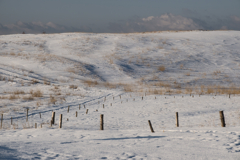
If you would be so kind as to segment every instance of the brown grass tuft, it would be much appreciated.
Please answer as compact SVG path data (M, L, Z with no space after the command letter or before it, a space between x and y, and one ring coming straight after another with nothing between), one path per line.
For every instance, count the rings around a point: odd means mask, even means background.
M50 103L54 104L58 101L55 99L56 98L51 95L50 96Z
M31 84L35 84L39 83L39 81L35 79L32 79L31 82Z
M14 100L20 98L15 95L10 95L9 100Z
M25 96L24 98L23 96L23 100L27 101L31 101L35 99L31 96Z
M166 71L165 70L165 66L161 65L163 66L161 66L157 69L162 72Z
M70 85L69 88L72 89L77 89L79 87L76 85Z
M84 84L89 86L90 88L92 86L93 87L99 84L98 83L97 81L86 80L82 82L84 83Z
M43 95L43 94L40 90L36 90L36 91L31 90L30 93L32 96L33 97L42 97Z
M25 92L24 91L17 90L13 92L13 93L17 95L21 94L25 94Z

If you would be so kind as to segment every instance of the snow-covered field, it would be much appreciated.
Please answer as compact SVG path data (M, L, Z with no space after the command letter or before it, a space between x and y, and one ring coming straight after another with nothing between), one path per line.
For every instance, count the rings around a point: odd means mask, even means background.
M190 31L188 32L173 32L113 34L73 33L35 35L31 34L5 35L0 36L0 111L3 116L3 123L0 132L0 159L240 159L240 101L238 93L240 82L240 31ZM224 111L226 127L221 127L219 115L220 110ZM104 130L100 131L100 114L104 114ZM55 124L50 128L52 111L56 113ZM60 114L63 114L63 128L59 129L58 123ZM175 112L179 114L179 127L176 127ZM148 123L150 119L155 132L151 133ZM26 112L29 108L28 122L26 122Z

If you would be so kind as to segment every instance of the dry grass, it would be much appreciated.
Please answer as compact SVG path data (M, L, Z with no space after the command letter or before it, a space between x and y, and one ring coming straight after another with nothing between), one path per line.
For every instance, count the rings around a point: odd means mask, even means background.
M14 95L10 95L9 100L15 100L19 98L19 96Z
M42 97L43 95L43 94L40 90L36 90L36 91L31 90L30 93L32 96L33 97Z
M214 89L209 87L207 88L207 92L205 93L209 94L213 94L214 93Z
M158 69L159 71L164 72L165 70L165 66L161 65L163 66L159 66Z
M0 96L0 99L9 99L9 97L5 96Z
M59 86L54 85L54 89L57 90L59 89Z
M114 88L118 88L116 87L122 84L118 84L108 83L109 82L101 84L107 88L113 89Z
M79 87L76 85L70 85L69 88L72 89L77 89Z
M184 65L182 63L180 66L180 69L183 69L184 67Z
M57 102L56 98L51 95L50 94L50 98L49 103L55 104Z
M162 46L158 46L157 49L163 49L163 47Z
M67 70L65 71L76 74L78 72L74 69L76 68L67 68Z
M46 85L50 85L50 82L46 80L44 80L44 84Z
M31 94L30 96L25 96L24 95L23 100L27 101L31 101L34 100L34 96L33 98Z
M87 80L83 81L84 84L90 86L88 87L93 87L98 85L98 83L99 82L90 80Z
M25 94L25 92L20 90L17 90L12 93L16 94L14 95Z
M215 75L216 76L222 72L219 70L215 71L214 70L213 75Z
M36 104L37 108L38 107L43 104L39 101L37 101Z
M31 82L31 84L35 84L39 83L39 81L35 79L32 79Z
M24 129L28 129L33 128L33 124L31 125L30 126L29 122L25 122L27 123L22 123L23 130Z

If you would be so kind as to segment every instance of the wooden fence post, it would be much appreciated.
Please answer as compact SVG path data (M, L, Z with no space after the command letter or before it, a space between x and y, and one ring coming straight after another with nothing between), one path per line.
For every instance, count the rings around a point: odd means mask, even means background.
M112 102L111 105L112 107Z
M37 123L35 123L35 128L37 128Z
M55 122L55 112L52 112L52 124L56 123Z
M62 128L62 114L60 114L59 124L59 128Z
M27 109L26 118L26 122L28 122L28 110L30 109Z
M88 108L86 111L86 114L88 114Z
M179 123L178 112L176 112L176 127L179 127Z
M230 95L229 93L229 97L230 99Z
M103 103L103 107L104 109L104 105Z
M81 107L81 104L79 104L79 111Z
M77 110L76 112L76 118L77 116Z
M67 111L69 114L69 110L70 106L68 106L68 111Z
M121 100L121 96L120 94L120 98Z
M41 119L41 113L39 113L40 117Z
M221 126L224 127L226 126L225 121L224 115L223 111L219 111L221 123Z
M11 126L12 124L12 116L11 118Z
M84 107L85 109L85 104Z
M148 120L148 123L150 127L152 133L154 133L154 131L150 120Z
M142 99L143 101L143 96Z
M104 130L104 123L103 116L105 115L101 114L100 117L100 130Z
M1 127L2 129L3 119L3 114L1 114Z

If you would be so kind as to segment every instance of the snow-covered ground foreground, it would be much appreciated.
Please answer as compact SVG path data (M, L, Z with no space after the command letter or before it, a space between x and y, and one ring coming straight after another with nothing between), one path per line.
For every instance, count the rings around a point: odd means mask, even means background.
M2 130L0 128L0 159L240 159L240 99L238 94L240 69L240 31L192 31L190 32L175 32L116 34L66 33L62 34L24 35L14 35L0 36L0 111L3 116ZM219 115L220 110L224 111L226 127L221 127ZM100 131L100 114L104 114L104 130ZM50 128L52 111L56 113L55 124ZM63 114L63 128L59 129L58 123L60 114ZM147 120L151 120L155 133L151 133ZM175 112L179 114L179 127L176 127ZM27 107L29 111L28 122L26 122L26 111Z

